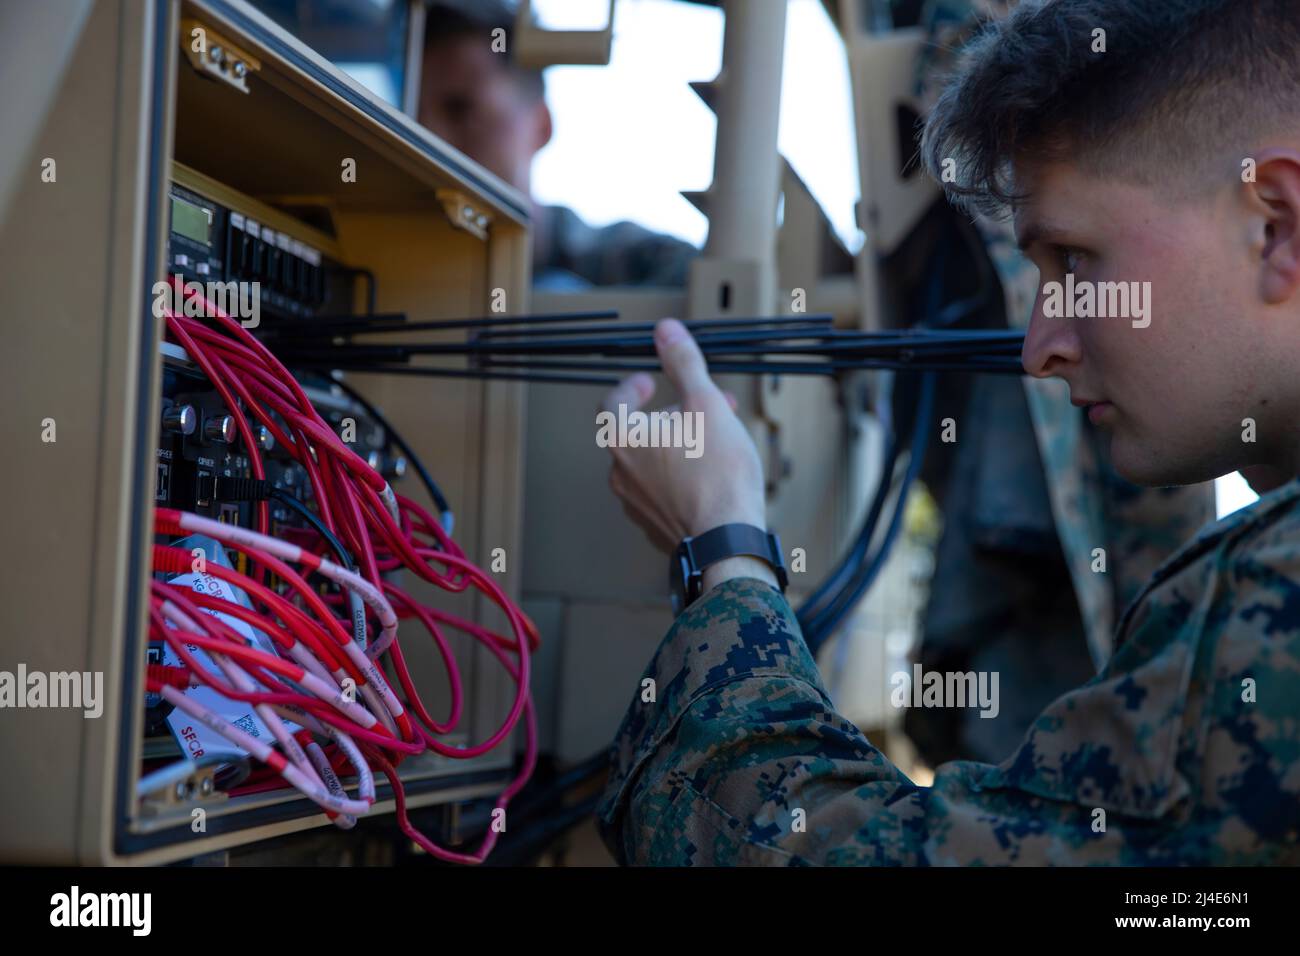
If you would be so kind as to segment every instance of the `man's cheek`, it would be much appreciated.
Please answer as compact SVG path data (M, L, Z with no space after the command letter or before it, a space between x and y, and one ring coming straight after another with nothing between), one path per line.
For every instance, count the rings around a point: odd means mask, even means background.
M1149 394L1159 380L1161 346L1158 333L1153 332L1154 326L1144 329L1135 329L1124 319L1092 319L1093 335L1084 344L1101 368L1103 384L1109 384L1119 392L1135 392L1140 395ZM1114 401L1120 400L1123 396L1119 394L1103 394L1098 397Z

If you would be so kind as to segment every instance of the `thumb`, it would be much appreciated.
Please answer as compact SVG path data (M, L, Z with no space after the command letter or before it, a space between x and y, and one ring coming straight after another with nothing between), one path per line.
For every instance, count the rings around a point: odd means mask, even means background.
M682 396L688 393L710 390L716 387L709 376L706 362L698 345L684 325L676 319L664 319L656 325L654 336L655 344L664 373Z

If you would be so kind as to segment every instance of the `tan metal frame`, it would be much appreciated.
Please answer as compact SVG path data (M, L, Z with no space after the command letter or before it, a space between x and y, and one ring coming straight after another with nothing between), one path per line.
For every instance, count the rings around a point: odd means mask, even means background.
M58 184L40 183L38 159L24 169L0 225L5 280L0 295L7 333L0 374L13 395L2 433L11 459L0 480L7 506L4 539L14 559L0 588L4 632L0 668L103 671L107 703L99 720L62 710L0 710L0 861L163 862L325 824L318 812L227 833L212 824L222 813L212 804L207 835L126 853L116 841L122 774L133 791L143 715L139 693L122 694L145 662L140 609L146 595L148 562L153 431L159 412L159 325L148 321L146 262L157 278L165 274L166 179L173 155L236 197L246 192L265 204L313 195L331 207L339 238L327 246L298 223L291 230L379 276L380 307L424 318L486 313L493 288L504 289L512 313L528 309L529 248L525 198L369 94L239 0L96 0L66 65L27 154L58 159ZM498 581L511 595L519 592L524 388L514 383L416 381L372 387L373 397L426 456L458 509L458 539L481 562L495 546L507 548L511 570ZM195 18L236 39L262 63L246 95L195 75L179 58L179 18ZM509 703L509 681L480 654L465 671L473 702L468 733L490 731ZM450 224L435 193L455 188L489 221L486 240ZM313 151L357 156L363 172L351 194L303 159ZM495 786L490 780L469 784L457 775L445 789L413 796L412 805L459 799ZM510 765L509 746L472 764L497 779ZM250 150L232 153L229 129L248 131ZM56 420L57 442L41 443L41 420ZM481 599L467 613L497 623ZM430 662L415 678L438 681L438 668ZM312 134L306 145L291 138L296 130ZM138 634L126 630L132 606ZM435 762L423 774L450 772Z

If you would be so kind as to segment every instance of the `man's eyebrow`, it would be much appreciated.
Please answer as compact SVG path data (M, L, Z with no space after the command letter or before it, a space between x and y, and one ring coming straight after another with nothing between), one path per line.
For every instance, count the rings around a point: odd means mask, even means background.
M1017 230L1017 245L1021 252L1025 252L1032 246L1039 243L1065 242L1068 234L1068 230L1056 225L1039 221L1032 221L1022 229Z

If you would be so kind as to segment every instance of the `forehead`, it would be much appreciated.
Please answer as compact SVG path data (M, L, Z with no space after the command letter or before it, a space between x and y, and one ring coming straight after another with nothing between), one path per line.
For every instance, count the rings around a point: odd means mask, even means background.
M429 45L422 67L423 80L426 88L436 88L441 86L462 84L467 81L481 82L497 75L505 76L507 72L503 56L492 51L489 45L473 35L447 37Z
M1118 181L1112 177L1095 176L1068 162L1034 163L1021 162L1016 165L1016 191L1027 197L1014 209L1014 225L1018 243L1024 248L1035 242L1079 241L1085 238L1107 235L1119 237L1137 232L1160 215L1161 206L1150 188Z

